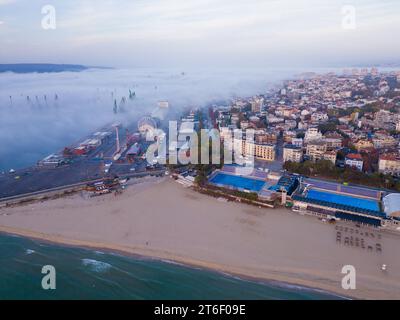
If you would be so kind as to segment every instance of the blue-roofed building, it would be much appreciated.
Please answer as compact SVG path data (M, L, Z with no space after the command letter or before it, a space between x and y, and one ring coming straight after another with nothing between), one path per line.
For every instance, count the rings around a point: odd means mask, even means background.
M288 195L291 195L296 189L299 185L299 181L297 177L293 176L283 176L279 179L277 184L270 187L269 186L269 190L273 190L278 192L284 190L286 191Z
M339 184L334 188L331 186L335 183L329 182L326 189L322 183L312 185L303 181L292 197L293 203L293 210L311 214L330 219L343 220L348 220L362 224L366 224L377 227L381 226L387 222L388 218L382 208L381 199L376 198L376 191L369 194L365 192L350 193ZM358 187L352 186L353 189Z

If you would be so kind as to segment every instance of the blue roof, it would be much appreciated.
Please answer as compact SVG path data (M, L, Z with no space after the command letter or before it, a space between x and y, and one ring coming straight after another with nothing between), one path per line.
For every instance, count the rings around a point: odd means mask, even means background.
M347 205L320 200L309 198L299 195L293 195L291 199L304 202L323 206L341 210L345 210L353 212L362 214L369 215L381 218L386 218L386 216L384 212L372 210L365 209L349 205Z
M379 204L377 200L361 198L355 197L348 195L331 192L322 191L320 190L311 189L307 192L306 197L318 200L323 200L325 201L348 206L348 205L368 210L379 211Z
M268 188L269 190L280 191L282 187L290 194L294 191L298 184L298 178L290 176L283 176L278 180L277 184L272 186Z
M375 226L381 226L381 220L373 218L366 217L362 216L354 215L342 212L336 212L335 215L336 217L341 219L350 220L366 224L369 224Z

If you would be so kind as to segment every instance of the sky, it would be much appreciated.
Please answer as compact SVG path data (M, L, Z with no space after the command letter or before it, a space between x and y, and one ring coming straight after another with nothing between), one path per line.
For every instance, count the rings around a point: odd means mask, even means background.
M400 0L249 0L243 1L221 0L67 0L0 0L0 63L34 62L71 63L119 67L264 67L344 66L366 64L375 64L399 61L400 44L394 36L400 32ZM55 29L44 29L41 24L45 16L41 11L44 5L52 5L55 9Z

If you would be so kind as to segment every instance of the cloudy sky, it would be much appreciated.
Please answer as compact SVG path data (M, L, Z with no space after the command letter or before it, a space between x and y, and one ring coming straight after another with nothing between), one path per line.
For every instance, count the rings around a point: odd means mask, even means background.
M253 66L325 66L388 62L396 60L400 53L400 45L395 35L400 32L400 0L249 0L243 1L221 0L67 0L0 0L0 63L27 62L77 63L120 67L151 66ZM56 30L46 30L41 27L43 5L53 5L56 10ZM350 13L343 6L355 7L355 28L343 28L343 22L349 21L345 15Z

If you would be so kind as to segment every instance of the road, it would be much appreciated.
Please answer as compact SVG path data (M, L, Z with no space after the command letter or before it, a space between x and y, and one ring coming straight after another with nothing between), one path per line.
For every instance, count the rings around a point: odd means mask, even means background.
M103 177L97 177L95 178L83 179L76 181L72 183L67 183L68 180L62 180L65 182L63 183L32 184L30 181L20 184L20 188L16 188L9 192L4 192L1 194L0 201L13 200L24 197L37 195L45 193L50 192L66 189L70 189L85 185L89 183L92 183L103 180ZM147 175L151 175L156 176L165 174L165 168L161 168L156 170L143 170L139 172L134 172L124 173L123 176L125 178L131 178L142 177ZM0 183L3 182L0 177ZM1 185L1 189L4 187Z

